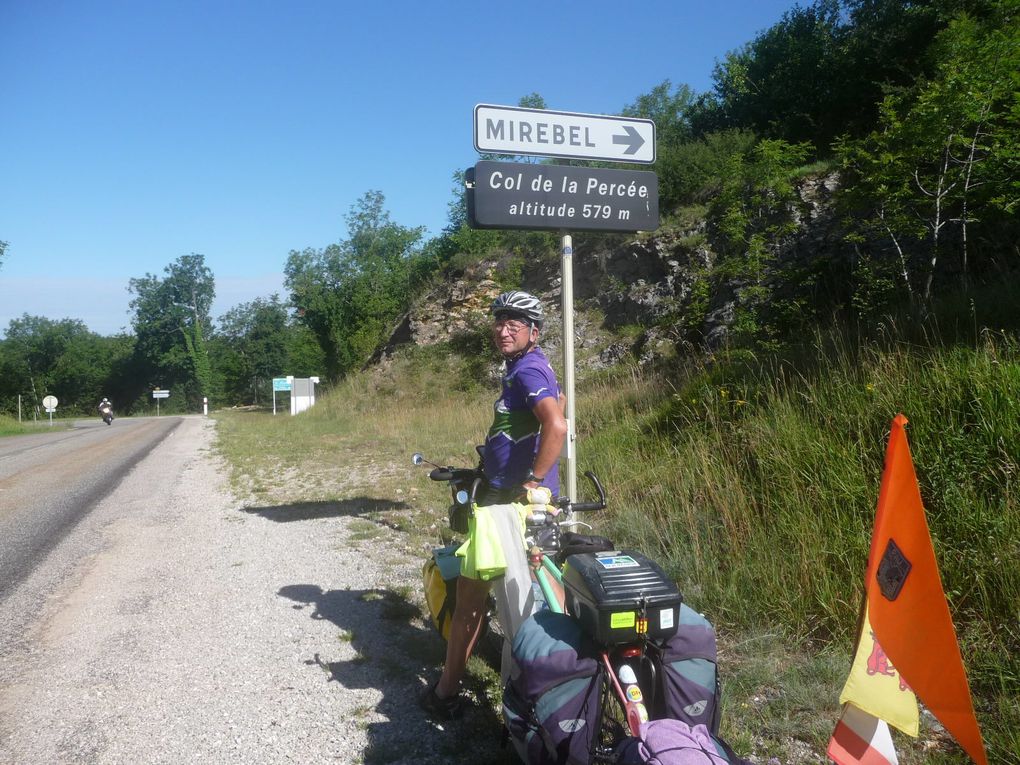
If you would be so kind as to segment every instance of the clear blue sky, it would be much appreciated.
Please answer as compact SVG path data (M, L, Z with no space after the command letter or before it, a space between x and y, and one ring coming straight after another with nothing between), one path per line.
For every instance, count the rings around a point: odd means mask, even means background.
M456 171L473 165L472 112L475 103L514 104L524 95L537 91L551 109L614 114L666 79L707 91L715 62L777 21L794 0L666 0L655 2L524 0L512 3L458 2L375 2L175 0L171 2L1 0L0 5L0 239L10 243L0 268L0 333L21 314L82 319L93 331L108 335L130 326L128 279L162 271L181 254L203 253L217 283L214 318L237 304L278 291L283 298L282 270L290 249L322 248L345 237L344 215L368 189L381 190L394 221L438 233L445 223Z

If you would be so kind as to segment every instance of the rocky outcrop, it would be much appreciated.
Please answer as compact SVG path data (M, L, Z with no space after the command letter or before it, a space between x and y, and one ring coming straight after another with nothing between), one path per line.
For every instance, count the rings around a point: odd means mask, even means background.
M703 315L689 320L685 313L717 260L704 219L683 227L667 228L653 235L576 237L574 258L575 352L578 367L605 368L629 359L647 363L675 351L679 324L700 323L702 342L713 348L723 343L736 315L740 283L714 283ZM427 345L448 342L463 334L475 332L485 325L489 304L500 291L498 260L492 259L475 264L449 284L441 286L421 300L395 329L387 350L404 343ZM798 187L800 202L791 213L798 227L797 233L776 245L776 259L784 262L817 259L831 249L833 257L844 257L832 202L838 187L838 176L834 173L805 179ZM550 355L559 353L561 342L561 288L559 270L548 264L524 264L523 287L542 297L548 317L541 344Z

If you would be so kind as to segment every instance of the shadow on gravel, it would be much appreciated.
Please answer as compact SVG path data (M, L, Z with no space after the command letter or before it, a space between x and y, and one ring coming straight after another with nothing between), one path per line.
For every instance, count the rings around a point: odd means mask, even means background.
M275 522L286 522L301 521L325 518L360 516L365 514L407 509L411 506L404 502L367 497L356 497L338 501L303 502L269 507L247 507L240 509L245 513L258 515Z
M368 743L361 760L366 765L381 765L388 763L442 765L505 765L507 756L501 745L501 723L491 701L477 696L484 693L479 686L466 688L473 701L462 720L438 726L429 722L415 701L425 686L424 678L435 679L445 656L445 643L423 618L418 606L397 592L379 589L351 590L325 590L311 583L282 586L277 594L292 601L294 610L308 610L310 619L332 621L341 631L339 640L354 649L354 658L337 661L337 653L350 653L331 642L303 662L310 667L318 666L325 674L327 683L337 682L342 689L375 688L383 694L375 709L350 709L347 714L368 719L372 710L387 719L382 722L364 722Z

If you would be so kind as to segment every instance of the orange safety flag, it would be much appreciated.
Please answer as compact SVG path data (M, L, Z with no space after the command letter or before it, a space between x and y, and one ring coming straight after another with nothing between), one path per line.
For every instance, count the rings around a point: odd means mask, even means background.
M889 660L916 695L939 720L977 764L987 765L987 758L980 730L975 716L969 687L948 605L945 598L904 427L909 421L901 413L894 418L886 455L866 575L867 614L874 634Z
M827 752L828 757L839 765L899 765L889 729L884 720L871 715L849 703L844 705L842 714L830 741Z

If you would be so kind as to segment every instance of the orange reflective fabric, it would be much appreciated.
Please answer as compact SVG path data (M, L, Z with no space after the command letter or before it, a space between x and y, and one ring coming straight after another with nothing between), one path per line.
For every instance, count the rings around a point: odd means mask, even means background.
M945 598L904 427L908 421L901 413L893 421L879 497L866 577L869 618L875 634L886 654L916 695L941 722L977 764L987 765L987 758L972 704L970 691L948 605ZM881 592L878 579L879 566L889 547L892 539L910 566L897 595L891 600Z

